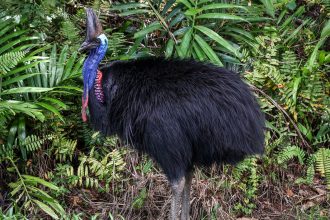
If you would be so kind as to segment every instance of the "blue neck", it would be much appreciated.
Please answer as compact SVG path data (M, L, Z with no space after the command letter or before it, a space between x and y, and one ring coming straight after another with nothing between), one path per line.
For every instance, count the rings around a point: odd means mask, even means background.
M108 44L106 37L103 35L99 36L99 37L101 41L100 45L96 48L91 50L90 53L86 59L84 63L82 72L83 74L83 80L84 86L83 97L85 100L87 96L92 87L93 87L97 72L98 67L100 63L104 57L105 56Z

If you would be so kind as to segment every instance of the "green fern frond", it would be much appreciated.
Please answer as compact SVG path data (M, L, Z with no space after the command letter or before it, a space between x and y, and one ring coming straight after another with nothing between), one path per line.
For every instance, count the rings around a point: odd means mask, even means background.
M306 181L308 184L312 184L313 183L313 179L315 174L315 169L314 165L310 165L307 169L306 176Z
M111 55L114 59L120 55L123 51L125 47L126 39L123 33L119 32L114 32L109 38L109 45L108 49Z
M322 148L321 148L315 153L316 163L316 169L322 176L326 178L327 186L330 190L330 149Z
M73 140L67 139L63 137L58 138L54 139L53 144L54 149L55 147L55 153L54 151L55 157L55 158L61 162L63 162L67 160L68 158L71 162L72 161L75 149L77 144L77 140Z
M0 145L0 163L3 160L7 157L8 157L12 158L14 154L13 148L12 146L8 146L4 144Z
M308 167L306 172L306 176L305 178L301 177L296 180L295 183L300 184L306 184L310 185L314 182L313 181L315 174L315 168L313 164L309 166Z
M287 76L295 73L300 70L298 69L299 63L294 52L290 50L286 50L285 52L281 54L282 57L281 62L280 71Z
M106 181L105 188L106 191L109 191L109 184L112 180L121 178L121 174L124 169L125 165L124 158L123 160L123 155L125 152L115 149L106 155L102 158L98 159L92 156L93 155L87 156L83 156L79 158L80 162L77 171L78 181L74 183L88 188L96 187L98 186L98 182L102 180L102 181Z
M251 157L253 158L248 158L244 160L237 165L233 171L233 175L237 180L241 179L243 174L246 172L255 173L256 165L256 158L255 158Z
M321 144L330 143L330 134L325 134L316 138L313 144L315 145L317 144Z
M35 135L31 135L27 137L26 137L22 144L19 145L21 146L25 146L26 150L29 151L35 151L41 148L42 144L43 144L44 140L40 139Z
M63 35L69 40L71 44L76 44L78 43L80 38L79 33L79 31L75 25L70 19L71 18L66 18L66 20L62 22L61 27L61 34Z
M310 110L325 109L329 108L328 107L326 103L328 100L329 102L329 97L327 94L325 86L324 79L321 73L317 72L313 73L310 73L308 77L308 82L301 92L301 97L302 97L309 102L305 103L308 104Z
M0 75L5 74L8 72L18 64L20 60L24 58L26 54L26 51L18 51L16 52L10 52L0 55Z
M248 158L244 160L237 165L233 171L233 175L238 183L237 187L242 190L244 197L243 201L235 205L234 209L239 210L246 210L243 212L250 213L251 213L255 205L253 201L255 200L257 193L258 185L260 177L257 172L257 166L256 161L258 160L254 157L250 158Z
M52 135L47 135L43 138L41 138L35 135L30 135L25 138L21 144L20 142L20 147L25 147L27 151L31 152L39 150L45 142L46 140L50 140L53 139L54 136Z
M305 153L302 149L297 146L288 146L280 151L277 157L277 160L278 164L283 164L292 159L295 157L297 157L301 165L302 164L304 163Z

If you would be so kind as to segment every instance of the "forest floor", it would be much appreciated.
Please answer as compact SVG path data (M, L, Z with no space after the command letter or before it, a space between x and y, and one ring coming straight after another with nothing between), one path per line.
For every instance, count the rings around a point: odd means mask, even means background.
M329 192L322 183L324 180L319 176L315 176L313 186L301 185L295 184L294 181L300 176L297 172L301 170L298 165L292 163L292 165L288 167L286 172L279 172L276 179L261 182L258 187L257 196L251 201L247 201L239 187L239 183L230 186L227 176L223 174L223 167L213 167L210 169L199 169L195 170L192 186L191 195L191 219L237 219L244 220L267 219L330 219L330 205ZM81 189L77 188L71 189L71 194L64 199L69 206L68 208L76 213L82 212L91 214L96 213L101 213L99 217L106 220L111 212L114 219L126 219L130 220L141 219L165 219L169 212L171 195L169 184L162 172L152 166L152 170L145 175L141 174L136 168L138 163L141 162L141 158L137 153L131 152L126 155L126 176L120 181L114 181L111 185L109 193L100 193L96 190L90 189ZM236 210L238 201L246 201L246 207L252 206L251 213L243 213L244 209ZM249 208L244 210L248 212Z

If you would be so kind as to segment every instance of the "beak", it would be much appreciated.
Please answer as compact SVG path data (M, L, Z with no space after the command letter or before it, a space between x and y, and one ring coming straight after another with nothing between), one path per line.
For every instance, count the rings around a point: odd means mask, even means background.
M102 34L103 30L100 22L95 13L91 8L87 8L86 11L86 36L85 41L84 41L79 49L79 51L86 51L94 48L98 46L99 46L100 42L98 40L97 42L97 37Z
M85 42L87 41L83 42L78 50L80 52L86 52L99 46L100 44L100 42L94 42L96 41L90 42Z

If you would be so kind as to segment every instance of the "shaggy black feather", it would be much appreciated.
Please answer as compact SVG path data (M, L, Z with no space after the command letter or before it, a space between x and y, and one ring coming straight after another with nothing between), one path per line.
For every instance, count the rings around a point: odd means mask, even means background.
M191 60L168 60L161 58L150 58L134 61L117 61L100 69L103 73L103 87L105 98L104 105L98 101L92 89L89 94L89 100L90 122L94 128L106 135L117 134L125 142L140 151L149 154L162 168L170 181L180 178L193 169L193 165L209 166L214 163L237 163L249 155L256 154L262 154L264 149L264 117L257 103L248 86L241 80L239 75L223 68Z

